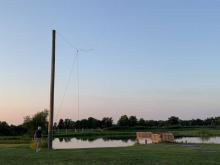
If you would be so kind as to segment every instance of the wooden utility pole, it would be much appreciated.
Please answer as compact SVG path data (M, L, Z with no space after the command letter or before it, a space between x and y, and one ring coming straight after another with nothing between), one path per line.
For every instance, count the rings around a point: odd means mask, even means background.
M52 32L52 49L51 66L51 75L50 92L50 109L49 116L48 133L48 149L51 150L52 148L52 144L53 136L52 138L53 130L53 122L54 106L54 90L55 74L55 44L56 36L56 32L54 29Z

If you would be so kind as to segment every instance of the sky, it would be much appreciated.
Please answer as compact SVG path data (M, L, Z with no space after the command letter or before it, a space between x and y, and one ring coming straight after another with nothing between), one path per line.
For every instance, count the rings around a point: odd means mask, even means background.
M112 117L115 121L123 114L134 115L140 118L162 120L174 115L182 119L203 118L214 116L220 116L220 30L220 0L214 0L104 0L18 0L0 0L0 121L6 121L11 124L21 124L24 117L49 108L50 63L51 57L51 32L54 28L57 32L56 42L55 113L55 121L61 118L70 118L74 120L86 118L91 116L100 119L107 116ZM80 50L78 54L78 80L77 71L76 48ZM77 84L79 79L79 89Z

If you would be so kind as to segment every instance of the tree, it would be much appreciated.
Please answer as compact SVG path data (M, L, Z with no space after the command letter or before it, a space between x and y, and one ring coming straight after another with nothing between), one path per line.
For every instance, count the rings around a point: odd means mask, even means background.
M168 118L168 124L173 125L178 125L179 123L179 118L174 116L172 116Z
M180 125L183 126L188 127L186 126L191 126L191 120L180 120Z
M215 120L212 116L211 118L208 118L204 120L204 124L207 125L214 126L215 124Z
M146 126L149 127L158 127L158 121L154 120L146 120L145 123L146 121Z
M81 119L83 120L79 121L79 128L89 128L88 124L88 120L86 119Z
M70 127L71 129L75 129L76 125L74 121L71 120L70 123Z
M112 118L106 117L104 117L101 122L102 129L103 128L113 127L112 126L113 122Z
M42 130L44 133L47 132L48 120L47 122L48 112L49 111L45 110L40 112L39 112L34 115L32 116L34 117L26 116L24 119L23 125L25 129L26 128L28 132L28 133L33 134L34 132L37 128L38 127L40 126L42 129Z
M144 119L142 118L140 118L139 122L138 120L138 125L141 126L145 126L145 124L146 124Z
M64 123L63 119L60 119L58 123L58 128L60 129L64 129Z
M77 120L75 123L75 128L77 129L81 128L81 124L80 120Z
M118 125L121 126L129 126L129 120L127 116L128 115L123 115L123 117L122 115L118 121Z
M100 128L100 123L102 123L98 120L94 118L90 117L88 119L88 128L97 129L95 128Z
M4 122L0 122L0 135L10 135L10 126L6 123L8 122L2 121Z
M7 122L3 121L1 122L0 120L0 136L15 136L22 135L28 131L21 125L16 126L14 125L9 125Z
M57 122L54 122L53 129L57 129L58 125Z
M166 126L166 124L167 122L162 120L158 120L157 123L157 127L161 127L159 128Z
M129 126L132 127L136 126L137 124L137 120L136 116L130 116L128 120L129 120Z
M215 125L219 126L220 124L220 117L216 117L215 120Z
M64 122L64 128L66 129L70 129L71 127L71 120L69 119L65 119Z
M203 120L199 119L194 120L196 119L192 119L191 124L194 126L202 126L204 124Z

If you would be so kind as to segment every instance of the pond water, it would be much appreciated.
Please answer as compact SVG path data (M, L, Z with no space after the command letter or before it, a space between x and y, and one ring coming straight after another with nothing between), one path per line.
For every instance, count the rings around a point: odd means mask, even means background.
M94 148L113 147L122 147L131 146L135 144L136 142L134 138L105 138L74 138L67 137L63 138L55 138L53 141L53 148L56 149L63 149L82 148ZM182 137L180 138L176 138L174 141L178 143L209 143L220 144L220 137ZM140 143L145 145L145 141L141 141ZM151 143L149 140L147 143Z
M112 147L122 147L131 146L135 144L135 140L131 139L106 139L102 138L92 139L88 139L70 138L55 138L53 141L53 148L56 149L81 148L95 148Z
M176 137L175 142L180 143L209 143L220 144L220 137L218 136L216 137L185 137L177 138Z

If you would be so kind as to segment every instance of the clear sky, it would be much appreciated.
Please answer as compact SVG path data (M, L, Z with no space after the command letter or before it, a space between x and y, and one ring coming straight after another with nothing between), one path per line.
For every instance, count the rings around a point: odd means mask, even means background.
M213 116L220 116L220 4L220 0L113 0L6 0L0 0L0 121L6 121L10 123L18 124L22 122L24 116L30 115L49 107L50 58L51 54L51 30L55 28L60 35L57 35L57 49L55 103L55 119L62 117L77 120L77 93L75 64L71 81L61 108L59 108L61 103L75 51L66 41L70 42L74 47L94 50L86 52L82 50L79 54L80 108L80 118L86 118L90 116L100 119L105 116L112 116L116 121L122 114L134 115L148 119L166 119L173 114L183 119L202 118ZM63 35L66 40L61 39Z

